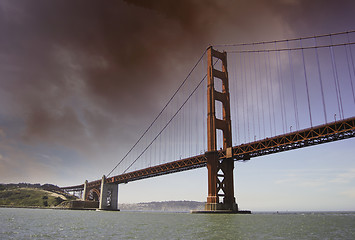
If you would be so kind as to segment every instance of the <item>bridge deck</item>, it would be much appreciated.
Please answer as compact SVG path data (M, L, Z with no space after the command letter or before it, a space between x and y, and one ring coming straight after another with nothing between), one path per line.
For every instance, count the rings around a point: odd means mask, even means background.
M269 138L233 147L233 157L235 161L244 160L248 160L254 157L281 152L329 142L355 137L355 117L350 118L322 125ZM175 161L123 174L107 178L107 183L126 183L138 180L187 170L206 166L206 158L204 154L200 155ZM83 190L84 184L60 188L64 190ZM87 183L87 188L97 187L101 185L101 180L102 179ZM225 158L225 151L221 149L218 153L220 159Z

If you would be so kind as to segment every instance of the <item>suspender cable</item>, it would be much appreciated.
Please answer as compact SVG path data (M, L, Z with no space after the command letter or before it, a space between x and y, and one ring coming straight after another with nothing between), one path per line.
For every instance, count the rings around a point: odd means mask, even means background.
M186 128L185 127L185 116L184 112L186 108L182 108L180 112L181 122L181 129L180 127L181 135L181 144L180 146L181 148L179 152L180 159L182 159L186 141L185 138L186 134L185 133Z
M154 150L154 163L156 166L157 160L157 142L156 140L153 144ZM156 131L157 127L155 126L154 136L156 133Z
M317 63L318 72L320 85L322 98L323 108L324 118L326 124L327 122L327 118L326 109L324 93L322 79L320 64L319 59L318 50L319 49L315 48L315 51ZM315 36L314 40L315 42L315 46L317 46L317 39Z
M190 108L189 106L191 102L191 99L187 104L185 108L185 115L184 113L185 121L184 120L185 124L184 130L185 132L185 151L183 157L184 158L189 156L190 146L190 114L189 112Z
M256 59L255 55L258 53L254 53L253 55L254 65L255 87L256 98L257 110L258 129L258 138L261 138L261 130L260 115L259 100L258 85L259 87L258 80L260 76L257 75L258 71L256 71L257 66L256 65Z
M207 129L207 104L204 104L207 102L206 97L207 99L207 95L206 94L202 94L203 96L203 111L202 109L203 113L203 128L204 130ZM203 151L206 152L206 146L207 142L206 137L206 131L203 131ZM204 88L205 90L205 87Z
M180 112L177 117L178 117L178 139L179 139L177 151L177 155L178 159L181 158L180 153L181 155L182 147L182 141L183 143L182 138L182 113Z
M203 58L207 50L208 49L206 49L198 60L190 71L187 76L183 81L175 92L157 116L145 131L137 141L126 154L116 165L107 175L107 177L111 175L111 174L124 160L132 151L141 140L151 128L167 107L175 97L176 95L185 84L187 80L188 80L192 73L196 68Z
M192 101L191 99L189 102L189 114L187 120L188 118L188 133L189 143L188 141L189 146L188 148L189 152L187 157L192 156L191 154L192 150L191 151L192 143L192 138L191 140L192 134L193 132L191 131L192 119L192 114L191 109L192 109L191 105Z
M198 110L202 108L198 105L199 101L199 91L198 91L195 96L195 100L194 105L198 107L194 113L194 118L195 138L193 140L195 146L195 150L194 151L196 155L198 153L199 145L198 147L199 132L198 123L197 118L198 120L198 115L199 111Z
M272 136L272 124L271 107L270 97L269 84L269 76L268 71L266 57L264 52L265 73L266 79L267 92L268 104L269 116L270 132L270 136Z
M355 105L355 98L354 89L354 85L353 81L354 81L351 75L351 66L354 74L353 77L355 77L355 69L353 59L351 47L351 45L347 45L347 48L345 49L346 53L349 72L351 88L354 102ZM347 34L347 39L348 43L350 42L349 39L349 34ZM350 67L349 59L350 57L351 65ZM349 55L348 53L349 50Z
M274 134L276 137L276 127L275 112L274 99L273 94L274 96L273 91L273 82L272 77L271 70L270 55L268 51L268 64L270 81L271 91L271 96L273 113L272 117L273 115L273 121L274 125L273 130L274 128Z
M341 119L343 118L342 115L342 103L339 89L338 76L336 64L334 58L335 58L334 53L333 46L330 46L330 51L332 66L333 73L333 77L335 85L336 94L338 106L339 114ZM332 45L332 38L330 35L330 41Z
M187 155L188 149L187 144L188 146L188 138L187 133L188 129L187 116L188 104L186 104L185 108L182 109L183 117L183 131L184 139L182 153L182 158L183 158Z
M162 133L171 123L176 117L178 114L183 112L181 111L186 104L191 98L192 96L202 84L208 75L206 73L204 76L193 90L189 95L183 102L171 118L160 131L159 130L155 137L148 145L128 167L124 170L122 174L126 173L141 156L155 143L157 139ZM183 133L181 133L181 139L180 137L181 143L181 149L179 153L180 158L182 157L181 153L182 153L184 149L183 140L184 138ZM180 126L184 124L184 120L182 115L180 118ZM183 130L179 130L178 133L183 132L181 131ZM214 64L214 66L217 62L217 60Z
M193 156L191 155L192 151L192 137L193 133L191 128L192 126L192 121L193 121L192 117L191 106L193 101L193 97L192 97L189 102L188 111L187 121L188 127L187 126L188 136L188 156ZM198 92L194 93L197 94L197 93Z
M254 106L254 102L253 85L253 80L252 73L253 71L251 63L251 53L249 53L248 56L248 60L249 78L249 84L247 84L249 90L250 87L250 94L251 95L247 94L247 97L251 96L251 107L248 103L248 107L249 111L248 111L249 113L251 108L252 122L252 128L253 132L251 140L252 139L253 141L255 134L255 121ZM248 133L248 134L250 138L250 133Z
M174 140L173 148L174 158L178 159L177 158L177 150L178 140L179 142L177 135L178 137L178 121L176 117L174 120L174 126L173 124L174 128L173 133L175 137ZM177 100L175 104L176 110L178 107Z
M238 90L238 83L241 82L237 80L234 84L234 93L235 101L236 109L235 107L236 115L236 119L234 124L238 125L237 126L237 131L235 135L236 135L237 140L237 144L240 144L240 130L239 126L240 122L239 115L239 111L240 107L239 106L239 102L238 97L239 99ZM240 65L241 63L241 54L239 54L240 58ZM236 72L238 68L236 65ZM241 75L240 73L240 78L238 79L241 79ZM241 71L237 71L240 72L241 74ZM238 54L237 55L238 57ZM237 61L236 62L237 64Z
M261 73L260 53L258 53L258 72L259 74L258 78L259 80L257 84L258 86L257 90L258 89L260 93L261 102L262 116L263 131L263 135L264 139L266 137L265 120L264 102L264 91L262 89L262 79L261 79L263 75ZM258 93L257 95L259 95Z
M194 89L184 102L182 104L175 114L172 117L166 124L158 133L155 137L135 160L124 170L123 174L127 172L132 166L147 150L157 139L161 134L170 124L176 116L179 112L180 113L183 108L189 100L191 97L201 85L204 80L206 79L207 75L208 74L206 74L199 83Z
M249 83L251 79L250 68L250 56L248 53L248 60L249 66L248 64L249 74L249 78L244 78L246 79L245 84L246 89L245 91L247 95L246 94L247 104L247 109L246 107L247 112L247 116L248 132L248 142L252 141L250 139L250 113L249 108L250 110L249 100L249 96L252 95L248 93L250 92L248 92L250 87L248 83L248 81ZM252 117L254 117L254 114L252 114ZM254 126L254 121L253 124Z
M302 57L303 63L304 75L306 87L307 97L309 113L311 127L313 127L312 118L311 109L310 100L308 84L308 80L307 76L305 60L304 53L302 46L302 42L300 39L300 43L302 50L301 49L302 53Z
M246 96L245 88L246 90L245 85L246 74L245 65L245 54L241 54L243 55L243 66L242 71L243 69L242 87L242 96L243 106L242 113L243 111L243 116L244 136L244 143L246 143L247 142L246 137L246 119L245 108L246 110L245 104L246 100L244 96L245 94Z
M294 110L295 118L296 130L299 130L299 119L298 114L297 97L295 85L294 71L293 66L292 55L290 51L291 50L288 50L288 55L290 68L291 84L293 99ZM289 43L287 40L287 47L289 48Z
M284 95L283 82L281 70L281 64L280 60L279 51L276 51L275 54L276 61L277 65L277 77L279 85L280 106L281 110L281 114L283 130L283 133L286 133L287 126L286 121L286 116L284 102ZM275 44L275 50L278 50L277 49L276 42Z

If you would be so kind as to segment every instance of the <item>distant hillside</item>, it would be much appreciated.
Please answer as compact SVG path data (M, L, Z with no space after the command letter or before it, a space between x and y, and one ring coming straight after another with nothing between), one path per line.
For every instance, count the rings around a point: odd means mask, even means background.
M143 203L127 204L123 203L119 205L120 210L141 211L158 211L177 212L188 212L191 210L203 210L206 203L202 202L192 201L165 201L163 202L153 202Z
M55 185L51 184L44 184L42 185L38 183L34 184L28 183L12 183L8 184L0 184L0 191L5 189L22 188L34 188L53 191L61 191L59 187Z
M26 207L52 207L56 206L62 202L71 199L75 199L75 197L63 194L59 191L58 191L56 186L49 184L42 185L38 184L29 184L22 183L18 184L0 184L0 206Z
M65 201L78 199L76 197L63 193L57 185L47 184L42 185L38 184L22 183L16 184L0 184L0 206L25 207L55 207ZM164 201L162 202L150 202L129 204L125 203L119 205L120 210L141 211L155 211L178 212L188 212L191 210L204 210L205 202L189 201Z

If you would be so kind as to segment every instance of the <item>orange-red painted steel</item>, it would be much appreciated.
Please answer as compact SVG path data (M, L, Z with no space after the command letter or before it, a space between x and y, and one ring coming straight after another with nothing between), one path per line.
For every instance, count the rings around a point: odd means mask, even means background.
M232 147L232 137L230 111L230 103L229 86L227 66L227 52L219 52L210 47L207 49L208 64L207 75L208 79L207 88L207 141L208 153L206 153L208 174L208 195L205 210L209 211L214 210L231 210L236 211L236 205L234 196L233 175L234 164L232 158L219 159L217 151L217 129L222 130L223 138L223 150L226 150ZM223 119L218 119L216 116L216 101L222 102L220 110L223 112ZM215 88L215 81L222 81L222 92L217 91ZM217 60L221 61L222 70L215 69L213 62L217 59ZM223 197L223 203L220 203L220 197Z
M322 125L269 138L233 147L233 158L235 161L248 160L254 157L286 151L325 143L355 137L355 117L354 117ZM203 167L205 167L207 162L204 154L168 163L143 169L128 173L107 178L107 182L124 183L162 175ZM74 186L64 187L60 188L67 191L80 190L84 189L84 184ZM87 183L87 188L100 187L101 180L102 179ZM226 156L226 151L220 150L218 154L219 159L224 159Z

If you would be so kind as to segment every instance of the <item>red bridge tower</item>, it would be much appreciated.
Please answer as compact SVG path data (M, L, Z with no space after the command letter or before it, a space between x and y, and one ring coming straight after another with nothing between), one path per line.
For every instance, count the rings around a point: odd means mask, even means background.
M208 77L207 100L208 113L207 120L208 152L206 152L208 173L208 193L207 202L205 208L206 211L223 211L238 212L238 206L236 203L234 195L233 176L234 163L232 151L232 135L231 128L230 105L230 99L227 66L227 56L226 52L221 53L209 47L207 51L208 61ZM217 130L221 130L223 134L223 149L226 153L226 157L223 159L219 159L217 149ZM218 119L216 116L216 101L222 102L223 119ZM222 81L222 92L217 91L215 88L215 79ZM218 70L214 68L214 59L220 60L222 64L222 69ZM219 200L223 197L222 201Z

